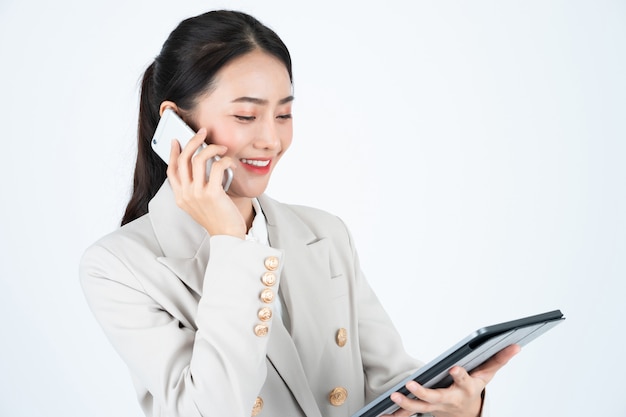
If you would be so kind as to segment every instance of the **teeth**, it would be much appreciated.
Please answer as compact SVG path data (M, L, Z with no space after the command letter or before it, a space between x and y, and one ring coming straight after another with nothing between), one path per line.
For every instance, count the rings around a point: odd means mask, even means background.
M241 162L247 164L259 167L266 167L270 162L270 160L257 160L241 159Z

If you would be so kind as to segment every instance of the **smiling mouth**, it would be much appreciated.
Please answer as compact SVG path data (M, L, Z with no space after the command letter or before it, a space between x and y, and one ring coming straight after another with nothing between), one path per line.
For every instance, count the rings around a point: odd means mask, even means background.
M265 167L269 165L270 161L271 160L257 160L241 158L240 161L245 164L257 167Z

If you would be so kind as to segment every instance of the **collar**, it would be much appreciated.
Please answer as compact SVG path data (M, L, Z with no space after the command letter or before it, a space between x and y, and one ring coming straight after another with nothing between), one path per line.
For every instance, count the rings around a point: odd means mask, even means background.
M264 215L259 202L257 198L253 198L252 203L255 213L251 228L246 235L246 240L251 240L255 241L264 245L269 245L268 234L266 222L266 219Z
M191 216L176 205L174 194L168 179L166 180L148 205L148 210L151 223L157 239L165 257L170 258L175 258L186 259L194 257L205 240L208 240L208 234L205 229L195 222Z
M168 179L166 180L157 193L149 203L148 210L152 227L163 253L163 257L172 258L187 259L196 257L200 248L209 238L207 231L201 226L186 212L176 205L174 194ZM303 242L308 245L319 239L311 230L293 211L264 194L252 201L256 212L251 231L258 240L265 239L274 247L280 248L292 242ZM277 223L290 223L289 233L282 233L277 227Z

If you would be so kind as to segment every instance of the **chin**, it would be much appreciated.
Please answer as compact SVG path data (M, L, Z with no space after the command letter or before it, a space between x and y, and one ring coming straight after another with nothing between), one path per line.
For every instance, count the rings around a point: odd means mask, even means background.
M255 198L260 196L266 191L267 187L267 182L260 184L245 184L247 185L235 184L233 180L233 183L230 188L227 194L232 197Z

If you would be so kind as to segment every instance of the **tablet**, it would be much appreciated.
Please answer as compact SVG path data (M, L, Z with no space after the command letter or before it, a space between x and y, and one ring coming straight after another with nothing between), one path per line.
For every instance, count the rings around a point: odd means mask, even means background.
M414 373L367 405L351 417L375 417L393 412L399 408L390 398L390 394L397 391L415 399L404 386L408 381L413 380L428 388L443 388L452 384L452 379L448 372L453 366L458 365L463 367L470 372L509 345L516 344L523 346L563 321L564 317L560 310L556 310L548 312L481 328L466 337L432 361L420 368Z

